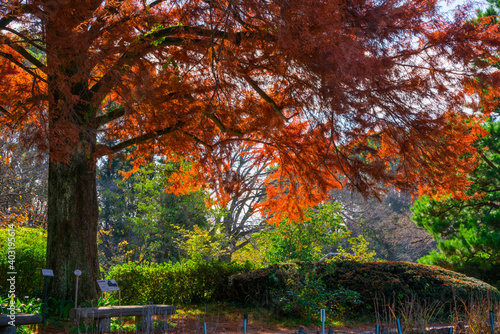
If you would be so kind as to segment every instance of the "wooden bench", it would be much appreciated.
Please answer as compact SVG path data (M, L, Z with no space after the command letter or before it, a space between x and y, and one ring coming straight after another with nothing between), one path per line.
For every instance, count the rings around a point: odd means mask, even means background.
M152 315L171 315L175 313L175 307L168 305L144 305L140 306L120 306L106 307L84 308L72 308L69 313L70 318L78 322L84 319L95 319L98 327L98 332L110 332L110 318L114 317L135 316L135 320L136 328L144 330L148 332L151 326L153 320Z
M12 318L8 315L0 315L0 334L16 334L16 326L22 325L35 324L42 323L42 315L36 314L29 314L19 313L13 315ZM13 327L12 322L14 325Z

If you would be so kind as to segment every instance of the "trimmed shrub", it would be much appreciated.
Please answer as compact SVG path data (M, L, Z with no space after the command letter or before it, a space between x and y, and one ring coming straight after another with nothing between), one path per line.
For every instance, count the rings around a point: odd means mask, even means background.
M113 266L107 274L107 278L114 278L120 287L122 296L122 303L127 304L146 304L150 302L161 304L189 304L200 302L226 299L229 277L235 274L247 272L254 268L250 263L243 264L216 262L205 263L205 262L186 261L179 263L165 263L157 264L153 263L141 265L134 263Z
M259 307L280 308L275 297L289 294L290 282L297 282L304 287L308 287L307 272L317 282L318 290L328 297L330 292L336 295L350 295L354 292L360 294L347 305L343 305L340 300L330 300L330 307L337 308L342 308L349 313L366 312L371 309L376 298L390 299L403 302L409 295L414 295L421 301L431 302L435 301L444 302L459 299L467 301L471 295L488 295L498 299L500 294L496 288L476 279L438 267L404 262L386 262L364 263L345 261L309 265L304 263L296 264L276 264L269 267L235 275L230 280L230 296L232 300L248 303Z
M341 261L317 266L317 268L325 283L331 290L341 286L359 292L363 301L372 304L375 298L381 295L391 298L395 297L400 300L411 294L415 294L419 300L437 301L446 302L454 299L468 300L471 294L488 294L493 296L500 297L499 291L492 286L475 278L438 267L406 262L384 262L364 263Z
M0 291L0 296L5 296L9 293L8 272L16 272L15 291L16 296L21 300L24 296L37 297L41 297L43 293L43 289L44 281L41 275L41 270L45 265L46 243L46 230L39 228L30 228L20 227L14 229L15 237L15 258L14 262L9 263L8 254L8 240L13 236L9 236L10 229L0 229L0 260ZM10 268L11 263L14 266Z
M303 262L299 264L274 264L266 268L258 269L250 272L235 275L230 278L229 291L232 300L259 307L272 308L276 314L282 316L310 318L317 315L320 309L327 309L330 315L348 315L362 303L359 293L342 287L331 289L326 285L313 264Z

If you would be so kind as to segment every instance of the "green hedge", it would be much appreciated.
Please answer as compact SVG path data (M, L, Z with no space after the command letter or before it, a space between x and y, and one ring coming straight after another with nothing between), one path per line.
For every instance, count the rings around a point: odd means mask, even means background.
M412 293L422 300L450 301L456 299L468 300L472 294L486 294L500 298L500 292L492 286L475 278L471 277L435 266L404 262L389 262L359 263L346 261L327 264L317 267L325 282L331 289L340 286L360 292L363 299L366 303L373 302L374 298L382 294L389 298L395 296L402 299Z
M8 243L10 237L9 233L11 230L4 228L0 229L0 283L0 296L7 296L9 289L9 285L6 281L8 277L7 273L12 271L16 272L15 293L20 300L26 296L35 297L41 297L43 293L43 287L44 281L41 275L41 270L45 265L46 243L46 230L39 228L22 228L14 228L15 248L15 259L12 264L14 270L11 270L8 255L9 248Z
M287 288L289 281L301 281L306 273L314 273L314 277L329 291L339 291L343 289L359 293L362 304L355 306L359 311L371 309L376 298L394 299L403 301L412 294L420 300L446 302L455 299L468 300L471 295L489 295L500 299L500 294L498 290L490 285L474 278L434 266L403 262L386 262L362 263L347 261L340 261L327 264L278 264L233 276L230 281L230 296L232 300L250 303L256 306L273 307L276 299L274 296Z
M215 262L203 263L192 261L186 261L181 263L143 264L130 263L111 267L106 278L114 278L120 286L123 304L146 304L150 302L161 304L188 304L212 300L226 300L229 277L235 274L247 272L255 268L249 263L243 265L232 263Z

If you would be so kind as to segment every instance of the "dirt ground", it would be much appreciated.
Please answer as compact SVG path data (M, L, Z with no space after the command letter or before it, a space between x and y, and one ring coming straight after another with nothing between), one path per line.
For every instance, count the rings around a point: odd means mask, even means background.
M217 314L209 316L197 315L186 315L161 318L166 325L155 328L154 333L183 334L204 334L203 325L206 322L207 330L207 334L244 334L243 321L241 316L242 312L233 313L222 315ZM247 334L298 334L299 330L299 326L289 327L283 327L269 324L269 319L254 317L250 317L247 327ZM27 331L28 333L49 334L61 334L78 333L76 324L68 320L54 321L49 325L34 327ZM375 324L356 324L333 328L333 333L338 334L342 333L349 334L362 334L375 333ZM445 324L433 324L427 333L432 334L449 334L449 325ZM321 333L321 327L317 326L302 327L304 334L314 334ZM129 327L135 322L131 316L128 320L121 323ZM113 334L118 333L135 333L134 331L126 332L122 326L122 330L112 332ZM387 334L387 330L383 327L380 334ZM388 332L390 333L395 332L395 328ZM325 328L325 333L328 333L328 328ZM90 331L86 333L93 333L97 331ZM85 333L85 330L81 330L80 333ZM91 322L84 324L90 326ZM233 315L238 313L238 317Z

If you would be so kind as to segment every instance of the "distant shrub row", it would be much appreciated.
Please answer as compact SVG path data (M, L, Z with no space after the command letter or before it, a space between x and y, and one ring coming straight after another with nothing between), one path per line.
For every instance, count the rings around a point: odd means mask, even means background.
M381 262L365 263L349 262L345 261L318 266L317 269L328 287L333 288L341 286L360 292L365 302L373 302L374 298L381 294L387 297L395 296L401 299L411 293L416 294L420 300L429 300L450 301L454 299L467 300L473 294L484 294L500 297L499 291L494 287L480 280L458 273L435 266L404 262Z
M246 273L241 273L231 277L229 291L232 300L248 303L262 307L276 308L281 311L280 301L284 299L291 303L297 304L297 311L305 310L298 297L292 298L287 297L296 293L296 281L303 289L311 286L311 281L317 287L311 295L316 295L320 294L331 299L323 305L332 309L349 308L349 312L355 313L362 312L370 312L377 298L381 302L388 299L403 302L411 295L423 302L450 302L454 300L469 300L471 296L489 296L499 300L500 294L497 289L477 279L437 267L404 262L386 262L364 263L345 261L340 261L327 264L278 264ZM349 300L347 304L339 300L339 296L344 300ZM333 293L333 299L327 293Z
M154 303L175 305L226 299L229 279L233 274L250 272L254 268L250 263L243 264L216 262L209 263L190 261L178 263L147 264L141 265L133 263L125 264L112 267L106 276L117 280L121 290L123 304L146 304L150 302Z

